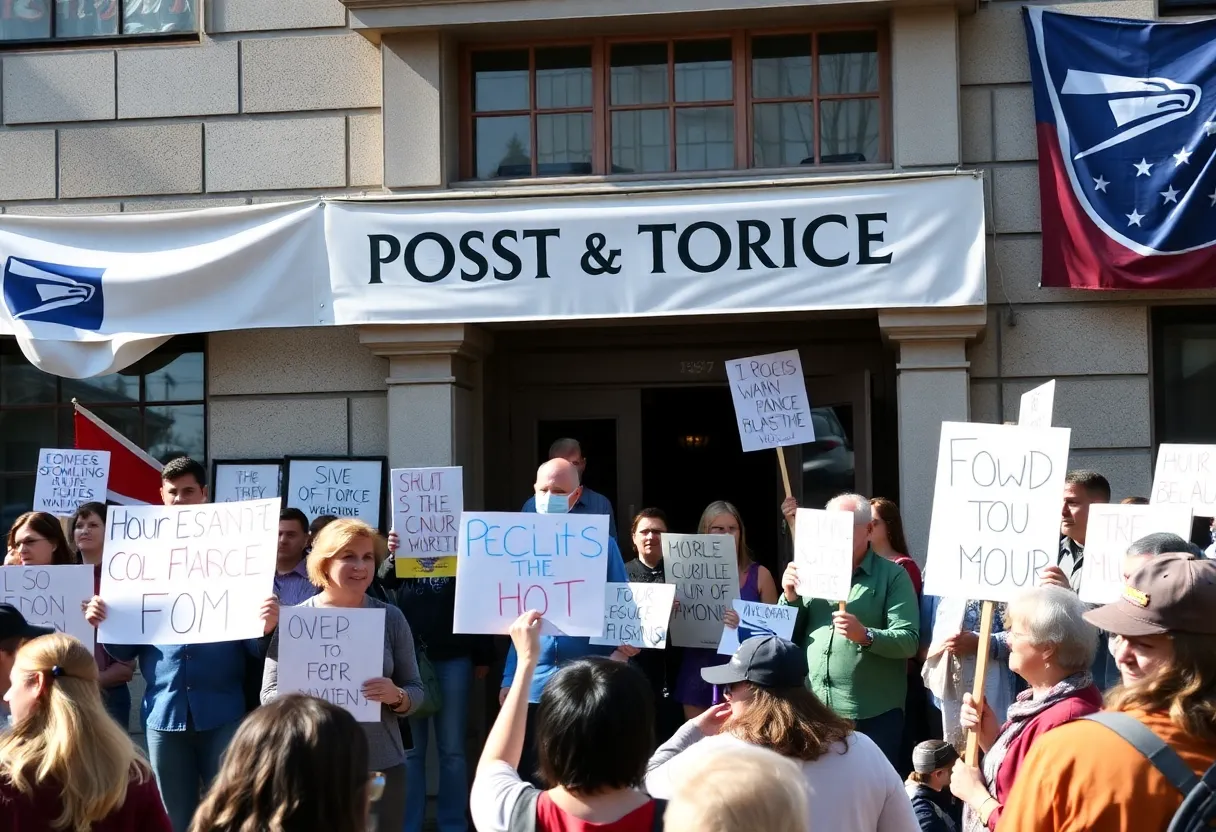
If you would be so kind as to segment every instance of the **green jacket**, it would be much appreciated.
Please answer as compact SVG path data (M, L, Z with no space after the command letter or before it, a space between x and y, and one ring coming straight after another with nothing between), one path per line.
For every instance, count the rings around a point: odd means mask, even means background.
M906 697L908 661L917 651L919 639L919 605L911 579L902 567L869 551L855 571L846 609L874 634L873 644L866 648L835 634L832 625L832 613L838 609L837 604L828 600L799 598L793 606L799 607L793 640L807 649L810 687L817 697L839 715L854 720L875 717L894 709L903 709ZM782 594L779 604L791 605Z

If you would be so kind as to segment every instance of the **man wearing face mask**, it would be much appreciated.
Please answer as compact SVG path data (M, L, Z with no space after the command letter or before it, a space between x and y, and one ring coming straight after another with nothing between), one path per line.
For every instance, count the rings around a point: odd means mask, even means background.
M610 537L615 541L617 537L615 517L611 501L603 494L581 485L586 469L586 459L583 455L580 443L575 439L564 438L556 440L549 448L549 460L565 460L575 468L580 484L576 498L570 501L569 513L576 514L607 515L609 519L608 526ZM539 511L537 505L540 498L539 492L528 499L520 511L527 512Z
M540 657L529 692L529 710L527 726L536 725L535 711L545 686L563 663L589 655L608 655L617 661L626 661L640 650L629 646L616 647L591 645L587 637L555 636L540 636ZM583 489L580 484L578 470L567 460L559 458L550 460L538 468L533 499L523 511L545 514L570 514L574 506L578 505ZM608 541L607 578L608 582L628 582L628 576L616 541L611 536ZM535 752L531 727L525 731L524 746L518 771L526 779L535 780L537 776ZM513 644L507 656L499 699L500 705L504 701L515 674L517 658Z

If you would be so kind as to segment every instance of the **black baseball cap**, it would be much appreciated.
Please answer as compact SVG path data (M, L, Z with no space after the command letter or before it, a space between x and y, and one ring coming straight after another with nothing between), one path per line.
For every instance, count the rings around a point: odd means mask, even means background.
M745 681L764 687L773 688L803 686L809 670L805 651L794 644L772 635L751 637L742 643L727 664L702 669L701 673L704 680L710 684L723 686Z
M14 638L30 639L51 634L55 632L53 628L40 627L29 624L21 613L12 604L0 604L0 640L6 640Z

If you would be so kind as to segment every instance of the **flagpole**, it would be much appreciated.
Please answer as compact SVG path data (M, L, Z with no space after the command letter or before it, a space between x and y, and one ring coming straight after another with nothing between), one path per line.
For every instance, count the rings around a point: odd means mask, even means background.
M107 423L81 405L75 397L71 401L76 412L83 416L109 435L117 442L150 466L159 471L164 466L141 448L119 433Z

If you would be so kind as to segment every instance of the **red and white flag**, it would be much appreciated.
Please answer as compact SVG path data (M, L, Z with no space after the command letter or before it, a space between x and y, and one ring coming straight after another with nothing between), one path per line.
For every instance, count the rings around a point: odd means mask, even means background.
M160 492L162 464L85 408L73 402L75 409L74 417L75 449L107 451L111 454L107 501L123 505L157 505L161 503Z

